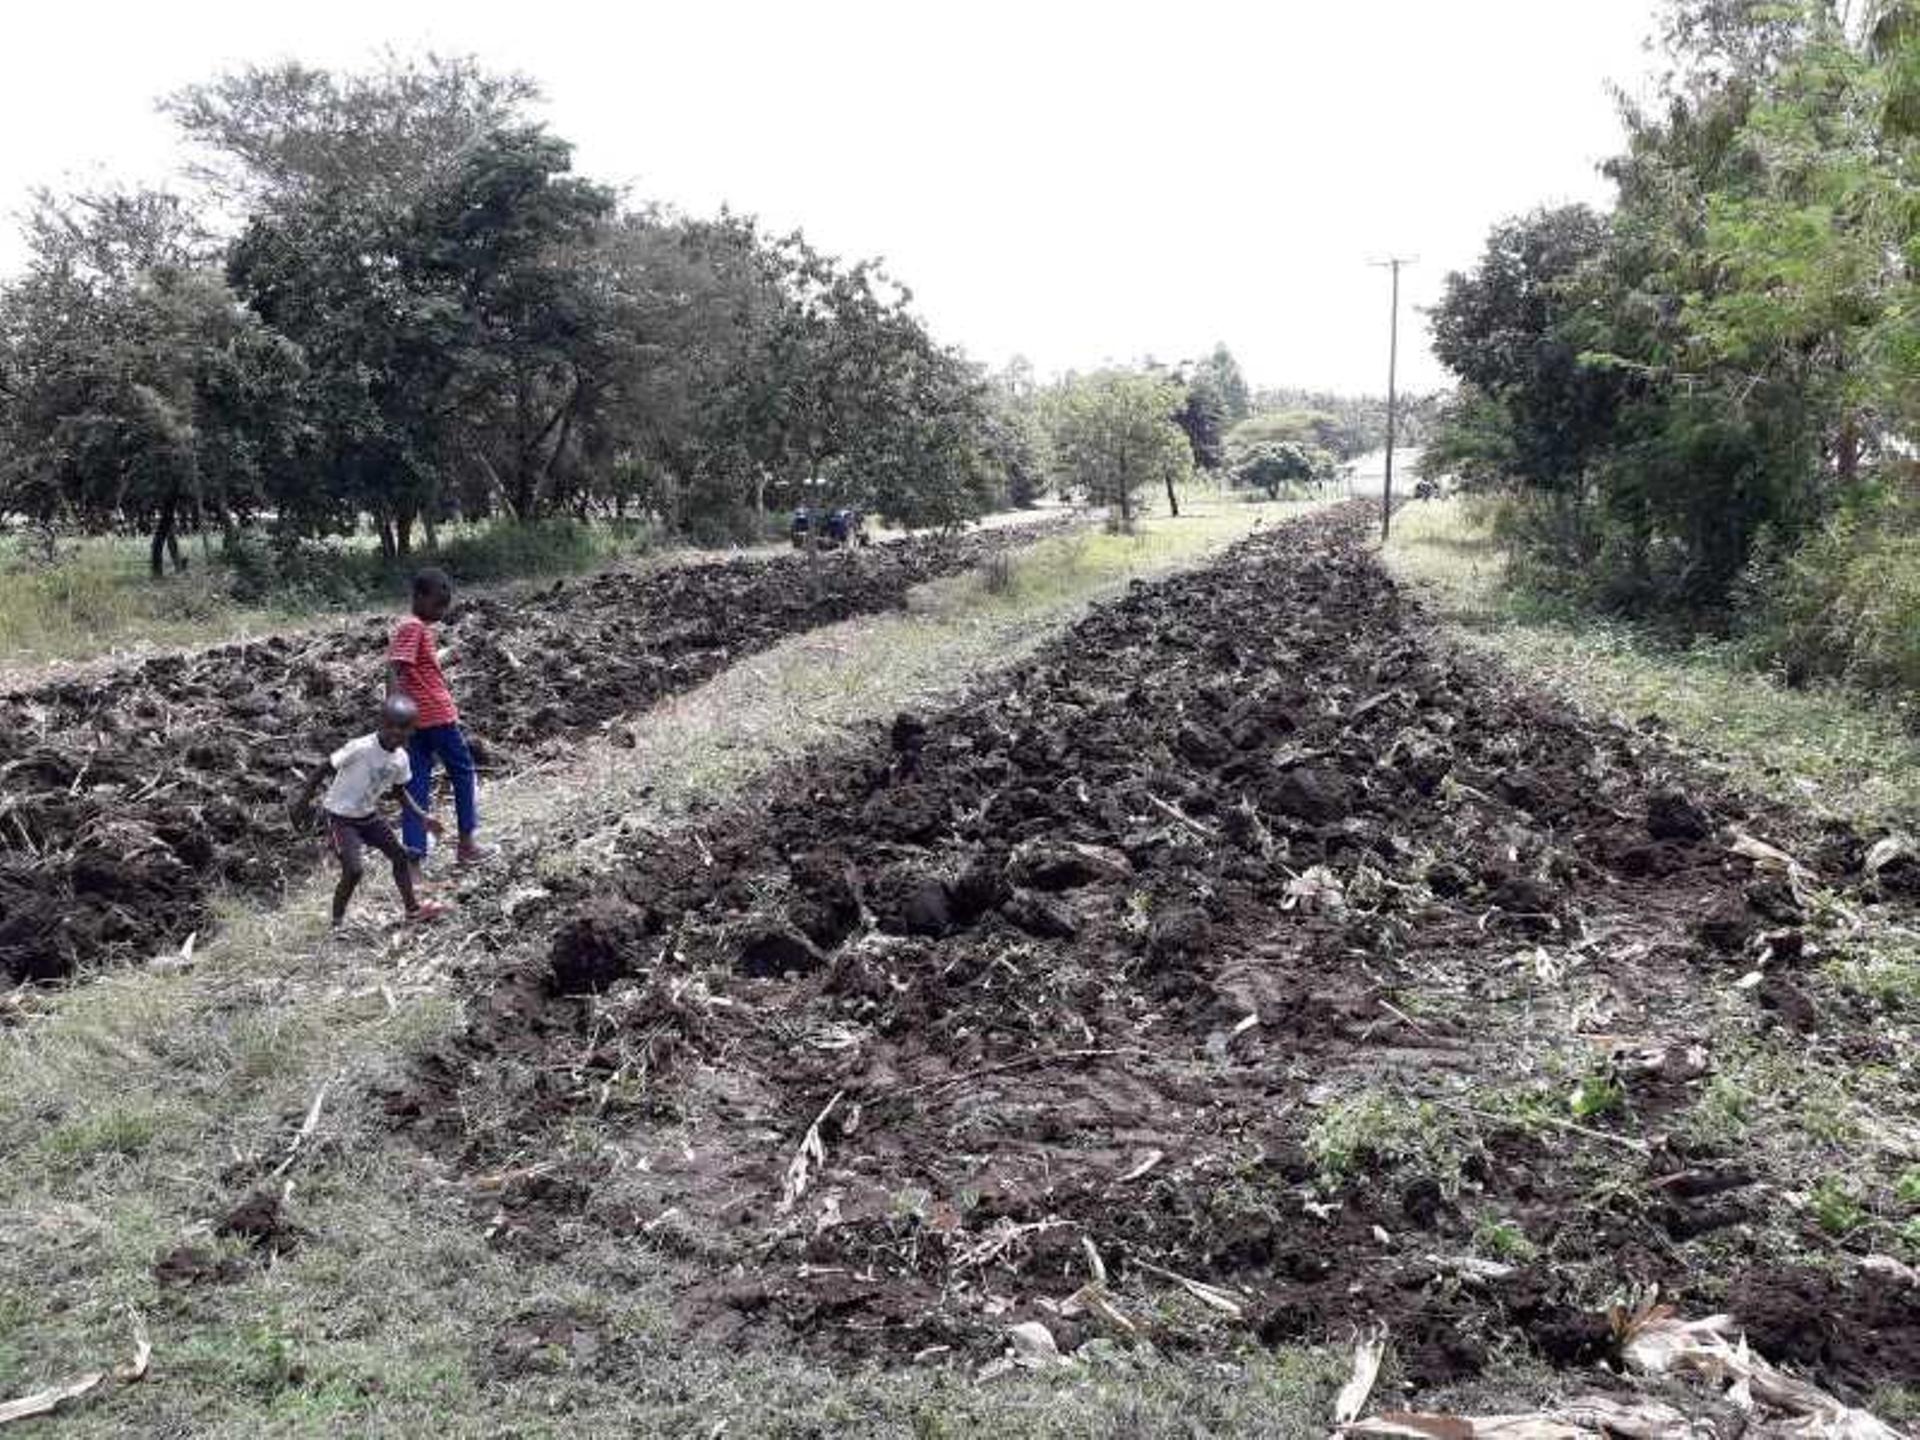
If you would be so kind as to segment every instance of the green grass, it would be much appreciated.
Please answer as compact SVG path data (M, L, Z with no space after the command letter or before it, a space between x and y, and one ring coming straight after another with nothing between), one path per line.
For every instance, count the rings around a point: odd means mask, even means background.
M1315 1115L1303 1143L1325 1183L1334 1187L1361 1176L1373 1177L1383 1170L1395 1170L1434 1179L1448 1196L1458 1194L1464 1162L1477 1141L1458 1114L1396 1092L1369 1089L1331 1101Z
M1523 677L1558 691L1582 705L1632 722L1656 715L1673 734L1726 764L1737 782L1786 802L1877 823L1892 823L1920 816L1920 746L1892 708L1837 689L1794 690L1745 664L1729 646L1670 646L1631 624L1549 610L1505 588L1506 556L1465 501L1448 500L1409 505L1397 514L1386 561L1428 600L1438 617L1467 640L1496 653Z
M291 556L277 556L260 537L249 537L236 553L193 539L184 548L189 570L157 580L148 573L146 543L130 538L99 537L61 543L53 564L15 544L0 565L0 670L20 671L49 662L83 660L130 647L189 645L270 633L321 616L385 603L401 594L413 567L430 563L446 568L462 584L486 584L572 573L619 560L651 548L652 536L643 528L590 527L565 520L523 526L505 522L446 527L437 550L400 562L383 561L369 534L305 547Z
M153 1374L139 1386L107 1386L46 1427L77 1436L575 1435L748 1436L1322 1436L1347 1359L1342 1350L1213 1352L1204 1360L1098 1345L1073 1366L979 1384L965 1367L833 1368L764 1345L704 1344L675 1321L676 1256L644 1238L586 1227L549 1257L495 1251L487 1237L490 1207L434 1156L389 1132L372 1089L460 1024L452 966L477 964L461 931L389 940L390 895L368 886L349 939L328 938L325 877L315 877L276 911L232 908L189 972L118 971L64 994L30 996L22 1020L0 1031L0 1235L0 1400L127 1356L130 1306L143 1317L154 1342ZM1138 536L1045 542L1014 555L1002 583L974 573L921 589L906 613L862 618L791 639L634 721L635 747L591 746L562 766L505 780L488 789L490 829L504 856L485 886L524 887L545 872L592 870L622 823L667 828L695 802L720 803L787 758L908 705L938 703L1138 579L1198 561L1266 517L1301 511L1220 505L1178 520L1149 520ZM284 1177L301 1244L232 1285L162 1289L152 1262L178 1244L213 1245L208 1225L279 1162L322 1084L329 1088L318 1126ZM555 1308L584 1318L601 1342L598 1358L553 1351L503 1369L499 1341L528 1310ZM585 1126L568 1141L588 1161L619 1153L622 1139Z

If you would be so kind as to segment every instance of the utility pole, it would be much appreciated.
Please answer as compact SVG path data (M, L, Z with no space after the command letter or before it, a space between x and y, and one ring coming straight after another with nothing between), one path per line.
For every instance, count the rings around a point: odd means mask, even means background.
M1394 257L1371 263L1377 268L1389 268L1391 272L1391 293L1389 379L1387 403L1387 423L1381 525L1381 537L1383 545L1389 536L1392 508L1393 463L1396 433L1397 407L1396 381L1397 377L1397 331L1399 282L1401 266L1416 263L1417 257Z

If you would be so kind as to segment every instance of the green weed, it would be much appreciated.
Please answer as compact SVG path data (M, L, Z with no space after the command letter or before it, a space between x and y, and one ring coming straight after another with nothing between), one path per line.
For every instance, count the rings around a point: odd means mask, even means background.
M1895 1181L1894 1192L1896 1200L1903 1206L1911 1208L1920 1208L1920 1165L1911 1165L1904 1170Z
M1867 1212L1861 1204L1851 1183L1838 1176L1826 1176L1817 1183L1808 1197L1809 1212L1823 1231L1837 1238L1843 1237L1860 1227L1867 1220Z
M1591 1119L1624 1108L1625 1092L1616 1078L1609 1073L1595 1072L1582 1077L1577 1083L1568 1097L1568 1106L1573 1116L1579 1119Z
M1896 1384L1879 1388L1871 1396L1867 1407L1871 1413L1893 1425L1920 1423L1920 1384Z
M1501 1261L1524 1262L1534 1259L1538 1254L1538 1248L1518 1224L1498 1217L1485 1217L1476 1225L1472 1241L1475 1251L1485 1257Z
M1920 961L1909 950L1876 950L1864 954L1837 958L1826 967L1828 975L1842 988L1869 1000L1886 1010L1899 1011L1920 1010Z
M1682 1126L1683 1137L1692 1145L1719 1153L1735 1151L1747 1137L1758 1109L1758 1096L1732 1074L1723 1071L1712 1076L1698 1099L1687 1114Z
M1337 1185L1370 1164L1405 1169L1436 1179L1449 1196L1457 1194L1468 1141L1449 1113L1432 1104L1381 1091L1368 1090L1326 1105L1316 1116L1305 1137L1305 1149L1327 1183Z
M158 1115L151 1108L113 1104L60 1125L46 1135L42 1143L43 1150L53 1162L76 1166L109 1156L132 1157L139 1155L154 1139L159 1126Z

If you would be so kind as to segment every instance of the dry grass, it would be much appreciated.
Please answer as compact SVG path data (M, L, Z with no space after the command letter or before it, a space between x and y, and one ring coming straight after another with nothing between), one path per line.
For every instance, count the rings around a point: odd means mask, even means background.
M152 1376L140 1386L98 1392L56 1425L69 1434L324 1435L1014 1435L1321 1434L1342 1357L1257 1351L1205 1367L1134 1354L981 1387L943 1368L838 1374L789 1355L707 1349L674 1334L664 1264L645 1245L593 1237L556 1260L507 1259L487 1247L484 1210L418 1151L387 1136L367 1089L458 1024L457 970L485 962L479 939L457 925L427 942L390 928L394 906L383 885L369 882L347 938L328 937L323 876L271 911L235 907L190 970L123 970L68 993L26 996L0 1041L0 1311L0 1399L123 1356L129 1305L145 1315L156 1345ZM695 801L718 798L850 726L939 699L1020 654L1132 579L1191 563L1263 521L1305 508L1220 505L1176 522L1148 522L1140 536L1046 542L1016 556L1005 585L963 576L920 591L908 613L850 622L784 643L632 723L633 746L603 743L489 789L484 801L503 856L481 886L532 885L546 866L593 869L615 824L667 827ZM323 1083L329 1092L318 1126L284 1177L302 1245L233 1285L162 1290L150 1267L180 1242L213 1245L207 1223L238 1198L231 1175L281 1158ZM539 1352L503 1369L496 1338L528 1309L557 1307L584 1318L600 1338L600 1356Z

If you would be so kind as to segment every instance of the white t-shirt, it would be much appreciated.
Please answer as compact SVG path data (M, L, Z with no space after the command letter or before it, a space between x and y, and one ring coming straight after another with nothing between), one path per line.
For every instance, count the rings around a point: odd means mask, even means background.
M323 802L327 812L344 819L366 819L375 813L381 800L396 786L406 784L412 774L407 749L387 751L380 745L378 734L369 734L351 741L332 754L330 761L335 773Z

